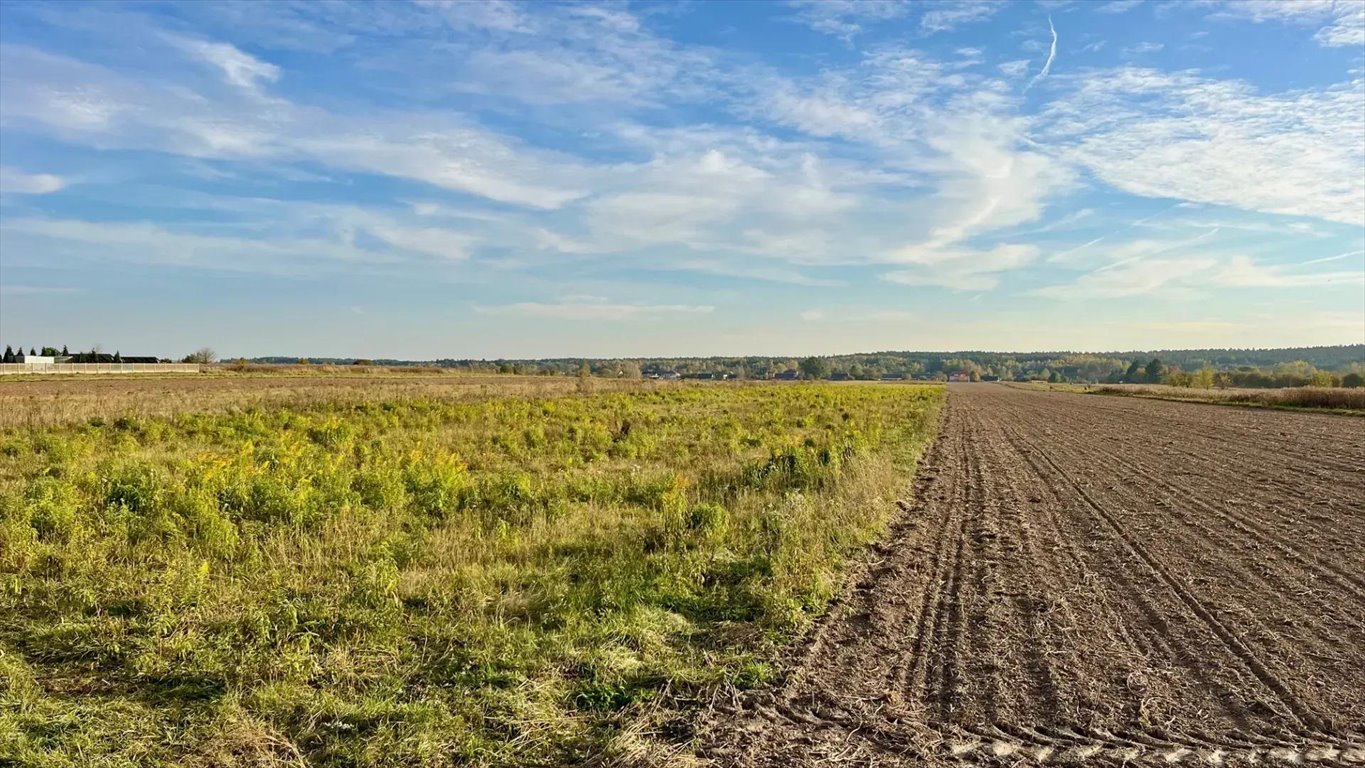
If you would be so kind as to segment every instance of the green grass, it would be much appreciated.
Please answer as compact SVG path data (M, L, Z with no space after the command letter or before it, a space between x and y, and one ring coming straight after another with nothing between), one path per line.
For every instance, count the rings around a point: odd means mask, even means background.
M468 400L410 398L112 420L0 433L0 763L40 766L318 766L564 765L635 750L638 724L724 683L750 687L768 680L774 650L813 620L839 585L844 561L881 532L935 426L943 390L924 386L716 386Z

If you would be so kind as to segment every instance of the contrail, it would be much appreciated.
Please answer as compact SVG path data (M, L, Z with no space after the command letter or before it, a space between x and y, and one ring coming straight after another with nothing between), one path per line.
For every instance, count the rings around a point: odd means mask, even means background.
M1340 260L1354 256L1365 254L1365 250L1359 250L1328 257L1315 259L1301 263L1297 266L1304 266Z
M1039 81L1049 74L1051 65L1055 59L1057 50L1057 34L1053 25L1050 14L1048 18L1052 40L1049 55L1042 69L1027 85L1024 90L1025 93Z

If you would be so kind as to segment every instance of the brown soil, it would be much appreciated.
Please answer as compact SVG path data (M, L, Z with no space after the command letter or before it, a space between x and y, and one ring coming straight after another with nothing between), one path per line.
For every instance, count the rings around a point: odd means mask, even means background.
M765 766L1177 762L1227 764L1282 762L1365 764L1365 419L1023 390L994 385L952 386L942 433L921 470L915 502L814 636L779 690L748 695L704 723L701 756L726 766Z

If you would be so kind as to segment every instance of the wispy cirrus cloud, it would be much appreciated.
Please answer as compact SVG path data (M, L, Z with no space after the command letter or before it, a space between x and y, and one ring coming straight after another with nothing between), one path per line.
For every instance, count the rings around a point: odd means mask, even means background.
M1320 28L1313 37L1319 44L1328 47L1357 46L1365 45L1365 4L1352 0L1295 0L1291 2L1276 0L1228 0L1218 6L1212 17L1219 19L1247 20L1258 23L1277 22Z
M1157 42L1145 41L1123 49L1124 54L1130 56L1140 56L1160 52L1165 48L1164 44Z
M174 44L197 58L219 70L229 84L254 93L263 84L273 82L279 78L280 72L278 67L248 54L230 44L177 37L170 37Z
M925 9L920 20L920 29L930 32L940 32L949 31L963 25L983 21L994 16L1003 9L1003 4L986 0L958 0L951 2L933 4L929 3L919 4Z
M58 175L42 173L28 173L12 167L0 166L0 195L42 195L54 193L68 186L68 180Z
M849 40L864 29L866 25L900 18L908 14L911 6L906 0L790 0L789 5L795 9L794 19L815 31Z
M339 168L410 179L507 203L550 209L586 194L569 186L583 168L570 157L529 147L445 114L425 113L339 115L282 102L262 104L253 99L208 101L193 92L173 84L139 82L103 68L25 48L7 46L0 50L0 107L13 122L54 129L69 139L114 148L147 149L201 158L311 161Z
M1193 72L1162 72L1146 67L1079 73L1068 82L1074 89L1050 104L1043 114L1043 132L1059 146L1058 158L1085 167L1103 181L1125 191L1145 196L1183 199L1271 213L1311 216L1349 224L1365 224L1365 124L1359 119L1363 82L1359 80L1319 89L1267 94L1240 80L1214 80Z
M888 282L911 286L935 286L958 290L980 291L994 289L998 284L1002 273L1019 269L1035 262L1039 255L1039 249L1031 245L1009 244L987 249L955 248L923 249L911 247L899 250L890 256L888 260L917 266L907 269L890 271L882 274L882 279Z
M1143 4L1144 0L1112 0L1095 8L1096 12L1107 14L1121 14L1126 13L1138 7Z
M1214 277L1220 284L1236 287L1293 288L1316 287L1337 284L1352 284L1365 283L1365 270L1342 270L1322 272L1302 271L1302 265L1280 265L1259 263L1244 255L1236 255ZM1315 263L1327 263L1324 259Z
M1365 270L1335 269L1325 271L1306 267L1335 262L1341 257L1315 259L1296 264L1275 263L1223 248L1190 247L1205 237L1197 237L1186 241L1162 243L1147 241L1134 241L1106 251L1108 263L1083 274L1071 282L1051 285L1031 291L1034 295L1051 298L1080 300L1136 296L1171 291L1188 296L1220 289L1296 289L1365 284Z

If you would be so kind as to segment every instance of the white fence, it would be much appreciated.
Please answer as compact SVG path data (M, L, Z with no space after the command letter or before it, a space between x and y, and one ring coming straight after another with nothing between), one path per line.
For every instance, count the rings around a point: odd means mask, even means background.
M13 374L122 374L145 373L196 373L200 371L199 364L173 363L150 364L144 363L10 363L0 365L0 375Z

